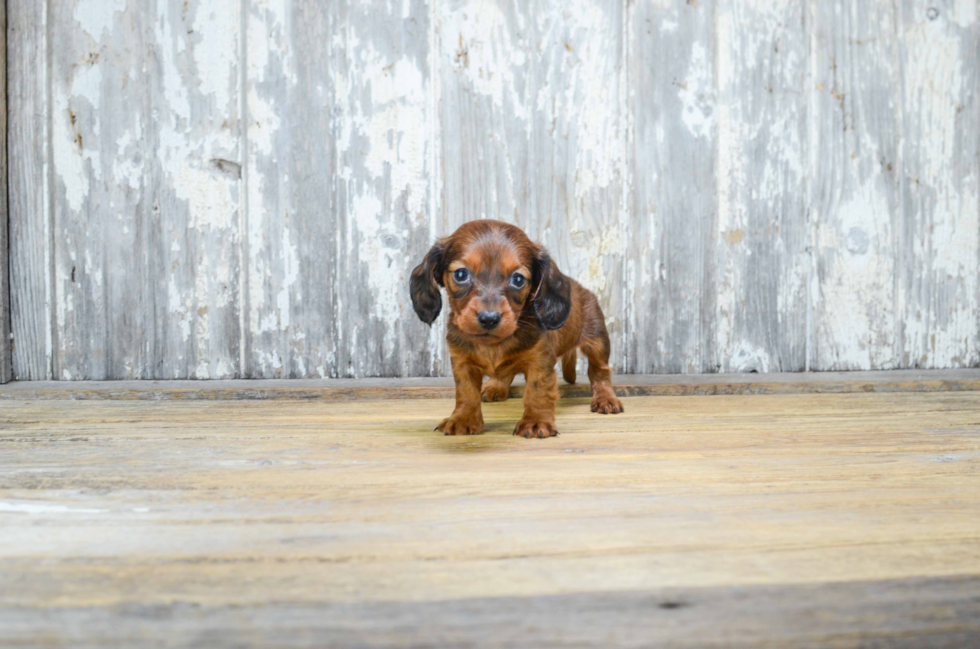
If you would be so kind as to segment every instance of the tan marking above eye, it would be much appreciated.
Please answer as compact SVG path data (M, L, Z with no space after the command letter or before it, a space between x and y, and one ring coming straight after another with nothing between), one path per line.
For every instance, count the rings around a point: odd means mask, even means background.
M514 274L519 274L525 278L525 280L529 280L530 273L529 269L522 265L518 266L514 265L507 268L505 265L504 269L505 271L505 276L508 281L512 278Z

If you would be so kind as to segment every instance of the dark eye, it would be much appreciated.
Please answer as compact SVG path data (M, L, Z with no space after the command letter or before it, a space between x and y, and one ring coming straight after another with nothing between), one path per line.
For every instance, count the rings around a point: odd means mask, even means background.
M464 283L469 280L469 271L464 268L458 268L454 273L454 280L458 283Z
M525 286L526 281L525 277L519 274L514 274L511 278L510 283L514 288L521 289Z

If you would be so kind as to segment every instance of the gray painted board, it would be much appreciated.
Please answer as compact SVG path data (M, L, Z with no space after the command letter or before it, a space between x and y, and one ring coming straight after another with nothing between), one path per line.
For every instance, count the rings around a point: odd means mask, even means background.
M337 174L335 120L337 56L343 49L338 42L340 17L336 7L306 2L246 2L246 101L248 120L246 167L247 235L243 240L243 371L245 376L282 377L333 375L334 363L347 364L337 337L343 330L332 315L343 305L338 283L342 223L336 215Z
M708 332L702 339L703 351L702 370L729 372L802 371L806 363L807 283L809 268L806 192L807 118L807 75L808 55L805 4L790 0L744 0L719 4L714 15L718 88L717 119L718 156L716 161L717 217L709 250L710 282L703 283L702 291L714 293L714 311L702 319Z
M902 132L899 141L899 187L902 202L901 223L895 255L899 266L896 365L906 367L976 366L980 361L980 161L980 23L977 19L977 3L961 2L922 3L905 0L899 3L898 32L903 35L901 50L902 93L899 100Z
M710 338L715 298L713 287L714 232L717 220L718 195L716 189L717 121L716 42L713 37L715 4L711 0L694 3L636 2L631 18L630 94L635 133L633 150L633 207L628 235L631 245L628 257L631 296L629 372L701 372L710 369L705 341Z
M969 367L980 363L980 29L976 0L922 2L611 0L408 0L383 4L288 0L156 0L147 3L95 0L9 1L10 291L14 373L18 379L277 378L447 375L443 318L429 330L412 313L405 280L434 240L474 217L514 221L549 248L562 269L596 292L608 319L616 371L673 373Z
M0 0L0 385L12 379L12 364L10 336L10 315L9 256L7 188L7 134L6 71L6 0Z
M52 314L50 308L51 279L50 234L48 187L49 159L47 108L47 52L46 5L32 0L9 0L7 7L8 29L8 94L9 208L11 311L13 342L13 366L15 378L26 379L51 378Z
M598 294L613 341L613 362L621 366L625 356L624 273L628 217L628 191L625 24L626 8L619 0L564 2L547 1L490 3L476 0L443 7L440 17L441 137L443 233L472 218L493 218L518 224L549 250L561 269Z

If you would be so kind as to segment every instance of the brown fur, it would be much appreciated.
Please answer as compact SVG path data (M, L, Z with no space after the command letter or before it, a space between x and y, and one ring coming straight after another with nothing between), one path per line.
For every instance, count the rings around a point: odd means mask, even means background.
M447 330L456 387L456 406L452 414L436 427L447 435L480 434L484 428L480 401L505 401L515 374L525 374L524 413L514 430L515 435L544 438L559 434L555 424L555 404L558 398L556 363L561 358L563 376L568 383L575 383L576 349L580 349L588 359L593 412L612 414L624 411L613 390L609 365L609 340L602 311L594 294L562 274L543 248L531 241L519 228L499 221L481 220L464 224L454 234L438 241L411 275L411 294L414 308L422 320L431 325L443 306L439 287L445 287L451 310ZM488 331L479 322L480 313L499 313L500 323ZM459 283L455 274L462 268L465 279ZM525 279L523 285L513 279L516 274ZM490 379L481 386L484 375Z

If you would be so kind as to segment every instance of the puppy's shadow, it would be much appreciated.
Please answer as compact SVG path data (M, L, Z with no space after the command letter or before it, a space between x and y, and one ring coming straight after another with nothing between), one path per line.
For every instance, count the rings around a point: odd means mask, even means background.
M483 435L491 434L512 433L517 420L515 418L514 422L510 422L502 420L500 421L495 421L485 422Z
M513 443L513 430L521 415L523 407L519 398L502 402L481 403L484 417L483 434L468 436L446 436L437 431L425 436L426 444L435 450L450 453L481 453L509 448Z
M513 430L523 413L523 404L520 394L515 395L513 388L510 398L501 402L485 402L481 404L485 423L482 435L471 436L446 436L437 431L425 436L427 444L435 450L450 453L480 453L512 448L514 438ZM576 394L563 394L556 403L556 415L560 422L563 415L573 410L588 410L590 399Z

